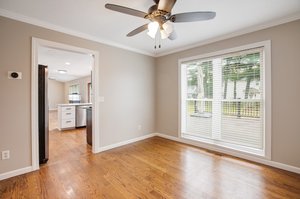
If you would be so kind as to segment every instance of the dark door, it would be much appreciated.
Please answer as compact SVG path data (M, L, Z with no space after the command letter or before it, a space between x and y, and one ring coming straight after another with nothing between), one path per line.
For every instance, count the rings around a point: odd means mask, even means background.
M47 66L41 65L39 65L38 74L38 104L39 132L39 163L42 164L47 162L49 157L49 134L48 107L48 71Z

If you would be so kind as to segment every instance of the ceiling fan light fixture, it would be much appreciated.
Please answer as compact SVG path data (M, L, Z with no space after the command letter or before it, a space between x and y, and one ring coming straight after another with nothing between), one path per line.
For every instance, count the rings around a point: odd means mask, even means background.
M158 32L154 32L148 31L147 33L150 37L154 39L156 37L156 33Z
M160 30L161 38L161 39L165 39L169 37L169 34L163 29Z
M171 23L167 22L162 25L162 26L166 33L169 34L173 32L173 25Z
M155 38L157 32L159 27L159 23L155 21L154 22L150 22L148 25L148 30L149 30L147 34L151 37L154 38Z

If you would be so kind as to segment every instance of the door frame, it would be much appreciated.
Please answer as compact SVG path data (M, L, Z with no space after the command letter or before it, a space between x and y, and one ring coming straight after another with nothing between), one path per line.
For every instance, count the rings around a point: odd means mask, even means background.
M100 130L99 125L100 121L99 112L99 66L99 52L92 50L78 47L65 44L32 37L32 54L31 61L32 65L31 70L31 132L32 154L32 170L39 170L39 150L38 127L38 52L41 47L46 47L75 52L92 55L94 62L92 69L92 90L93 94L92 99L92 109L93 107L92 116L92 152L96 153L100 152L99 147L100 149Z

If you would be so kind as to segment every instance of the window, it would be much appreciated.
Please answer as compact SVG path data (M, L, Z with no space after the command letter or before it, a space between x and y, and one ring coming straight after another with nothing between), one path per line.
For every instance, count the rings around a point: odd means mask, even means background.
M265 75L266 59L265 54L266 46L261 45L252 45L250 49L242 47L238 49L216 53L198 58L188 59L181 62L181 137L196 140L237 150L262 156L269 156L266 151L267 143L266 128L269 123L266 126L266 73Z
M80 87L79 86L81 85L77 84L73 84L75 85L70 85L69 88L69 95L76 94L80 94Z
M80 103L81 98L80 93L80 85L78 84L73 84L75 85L70 85L69 88L69 93L68 97L69 99L69 103Z

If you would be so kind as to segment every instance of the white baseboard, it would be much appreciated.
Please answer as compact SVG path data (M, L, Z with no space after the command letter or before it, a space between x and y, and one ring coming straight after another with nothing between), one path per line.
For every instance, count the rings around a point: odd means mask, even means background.
M139 141L150 138L157 135L155 134L157 133L152 133L150 134L149 134L135 138L128 140L113 144L102 147L99 148L98 152L102 152L105 151L118 147L133 143Z
M300 168L298 167L293 166L270 160L266 159L260 158L256 156L249 155L230 150L225 149L217 146L212 146L207 144L194 141L167 135L166 134L158 133L153 133L154 136L157 136L171 140L199 147L218 152L230 155L244 159L259 163L273 167L281 169L300 174Z
M0 181L6 179L16 176L20 175L33 171L32 167L30 165L29 167L25 167L20 169L15 170L0 174Z

